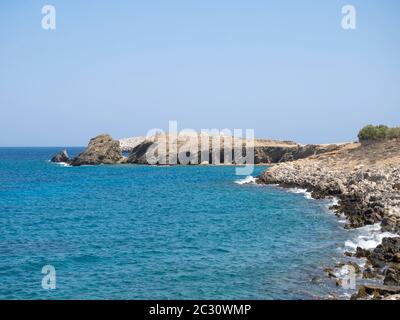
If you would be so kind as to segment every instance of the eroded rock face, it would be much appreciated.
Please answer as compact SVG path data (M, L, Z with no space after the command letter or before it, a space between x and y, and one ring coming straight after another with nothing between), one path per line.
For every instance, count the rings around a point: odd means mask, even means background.
M70 165L74 166L87 165L113 164L123 163L125 159L122 155L120 148L119 140L113 140L111 136L107 134L103 134L91 139L86 149L76 157L70 161Z
M61 151L51 159L51 162L60 163L68 163L69 161L69 156L66 149L65 149Z

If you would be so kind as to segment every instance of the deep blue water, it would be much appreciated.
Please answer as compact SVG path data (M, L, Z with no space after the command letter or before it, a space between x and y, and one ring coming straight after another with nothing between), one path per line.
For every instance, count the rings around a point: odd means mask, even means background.
M315 276L322 276L324 267L332 264L348 235L338 223L335 216L329 213L325 202L305 199L303 195L272 187L234 184L234 181L244 177L236 177L234 167L154 167L127 165L123 166L65 167L46 161L61 148L0 148L0 299L246 299L311 299L335 291L334 286L326 282L315 284L310 279ZM44 290L41 285L43 265L53 265L56 270L56 290ZM254 176L266 168L258 167ZM74 154L80 150L70 148Z

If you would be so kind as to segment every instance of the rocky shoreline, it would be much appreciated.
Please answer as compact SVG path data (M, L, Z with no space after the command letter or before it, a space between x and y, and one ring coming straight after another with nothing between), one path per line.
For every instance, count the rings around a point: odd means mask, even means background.
M340 150L291 162L279 164L264 172L256 181L261 184L272 184L287 188L299 188L306 189L316 199L334 198L338 199L338 203L330 208L338 215L344 215L348 222L345 228L358 228L369 225L380 224L382 231L390 232L399 235L400 228L400 142L396 140L357 144L344 147ZM400 293L400 237L384 238L381 245L378 245L375 249L367 250L358 247L355 252L347 252L346 255L365 260L365 267L358 270L361 279L375 279L379 285L359 285L358 293L351 298L358 299L373 298L377 299L390 298L397 298Z

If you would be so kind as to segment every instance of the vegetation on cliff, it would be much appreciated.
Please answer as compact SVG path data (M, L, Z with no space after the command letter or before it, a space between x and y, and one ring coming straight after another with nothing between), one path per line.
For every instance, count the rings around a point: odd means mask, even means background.
M388 140L393 139L400 138L400 127L397 127L391 128L385 125L380 125L376 126L372 125L368 125L363 128L359 131L358 137L360 142L367 141Z

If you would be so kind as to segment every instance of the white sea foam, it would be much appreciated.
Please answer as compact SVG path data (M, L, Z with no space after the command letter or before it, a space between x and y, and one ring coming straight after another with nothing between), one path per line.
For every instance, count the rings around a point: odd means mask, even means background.
M313 199L310 192L309 193L306 189L296 188L292 188L288 189L288 191L294 193L299 194L303 194L306 199Z
M349 275L350 271L351 270L349 265L345 265L336 270L335 275L340 278L342 278L348 275Z
M61 166L65 167L69 167L70 165L68 163L62 162L57 163Z
M47 162L52 163L56 165L58 165L64 167L70 167L71 165L65 162L51 162L51 160L47 160Z
M338 205L339 201L339 199L335 197L331 199L329 200L331 200L328 205L331 206L333 206Z
M359 247L363 249L368 249L368 250L376 248L380 244L382 243L383 238L392 237L397 237L397 235L389 232L382 232L380 224L371 225L359 228L357 231L358 235L355 239L346 241L345 244L346 248L355 251L356 248Z
M236 184L241 184L239 185L248 184L255 184L256 182L256 178L252 176L247 176L246 178L238 180L235 181Z

